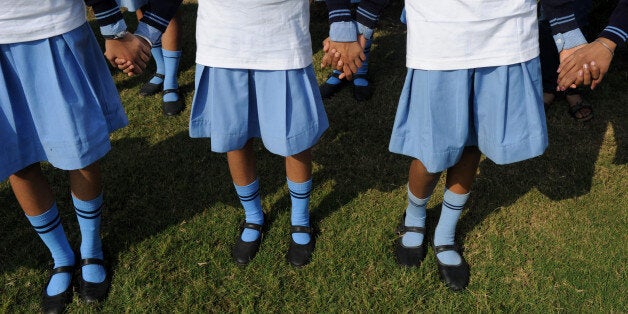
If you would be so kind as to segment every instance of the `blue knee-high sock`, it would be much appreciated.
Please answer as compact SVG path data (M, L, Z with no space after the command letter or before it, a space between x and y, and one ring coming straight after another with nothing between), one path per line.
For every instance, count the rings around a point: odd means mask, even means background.
M425 227L426 215L426 206L431 196L422 199L413 195L408 186L408 206L406 210L405 223L404 221L405 226L421 227ZM407 247L417 247L421 245L425 235L414 232L406 232L402 238L402 244Z
M100 228L103 199L102 193L94 199L87 201L83 201L72 195L72 199L81 232L81 243L80 250L82 259L91 258L104 259L100 235ZM95 283L103 282L106 278L106 271L102 265L95 264L91 264L82 267L82 276L85 281Z
M444 196L440 218L435 231L434 240L434 245L437 246L454 244L455 238L455 233L456 225L466 202L469 197L469 193L465 194L456 194L447 189L444 194ZM446 251L436 254L441 263L448 265L458 265L461 261L461 257L456 251Z
M372 40L370 39L365 42L367 43L366 44L364 49L364 53L366 57L366 58L363 62L361 67L358 69L357 74L366 76L368 73L368 64ZM357 78L353 80L353 84L357 86L367 86L369 85L369 81L365 78Z
M255 181L245 186L239 186L234 183L234 186L239 197L242 205L245 211L245 222L263 225L264 221L264 217L261 204L261 199L259 189L259 182L256 178ZM260 236L260 232L253 229L245 228L242 233L241 238L244 241L249 242L257 240Z
M297 183L287 179L287 182L291 198L291 202L292 206L291 211L291 224L295 226L303 226L310 227L309 212L309 203L312 186L312 178L302 183ZM293 233L292 236L293 240L298 244L306 244L310 242L310 235L307 233Z
M173 89L177 89L178 87L177 76L178 72L179 62L182 52L180 51L171 51L163 49L162 50L165 69L164 90ZM163 96L163 101L178 101L178 93L168 93Z
M55 202L51 208L42 214L37 216L26 216L35 230L48 248L54 261L54 267L71 266L75 264L75 258L64 231L56 204ZM71 282L72 274L66 273L61 273L53 275L47 288L47 294L53 296L65 291L69 286Z
M164 75L165 73L164 58L162 54L162 50L161 46L153 46L151 49L151 53L156 63L156 73ZM154 75L152 79L151 77L150 83L157 84L161 84L163 81L163 79L159 77L155 76Z

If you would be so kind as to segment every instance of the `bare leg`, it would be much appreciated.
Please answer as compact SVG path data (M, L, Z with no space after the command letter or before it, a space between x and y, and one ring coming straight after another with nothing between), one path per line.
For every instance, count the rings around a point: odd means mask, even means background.
M39 163L35 163L17 172L9 177L9 181L17 199L24 212L29 216L36 216L41 214L51 208L54 202L54 197L52 191L48 182L43 174Z
M311 149L308 149L302 152L285 158L286 176L287 174L288 179L294 182L301 183L307 181L311 178L312 166L312 158Z
M447 189L457 194L464 194L469 193L476 174L480 159L481 153L476 146L471 146L465 148L460 160L453 166L447 170L446 185Z
M252 140L249 140L242 149L227 152L227 157L230 173L235 184L239 186L244 186L253 182L257 178L255 158L252 148Z
M98 162L95 162L90 165L82 169L74 170L69 171L70 185L72 194L77 198L84 201L92 200L100 195L102 191L101 174Z

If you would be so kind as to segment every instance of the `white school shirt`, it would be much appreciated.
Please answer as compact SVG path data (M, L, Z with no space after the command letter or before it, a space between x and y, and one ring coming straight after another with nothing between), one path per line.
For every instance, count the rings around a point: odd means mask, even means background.
M267 70L284 70L304 68L312 63L312 52L309 28L309 0L199 0L196 35L197 47L196 62L202 65L223 68Z
M47 38L62 34L70 31L80 26L86 22L86 14L84 0L0 0L2 3L0 10L0 44L25 42Z
M415 69L432 70L446 70L465 69L513 64L528 61L539 55L537 15L537 0L406 0L407 28L407 67Z

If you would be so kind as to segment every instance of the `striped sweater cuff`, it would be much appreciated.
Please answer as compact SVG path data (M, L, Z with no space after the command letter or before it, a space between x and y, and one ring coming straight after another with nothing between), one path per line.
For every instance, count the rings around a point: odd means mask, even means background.
M358 7L356 11L356 21L371 29L375 28L378 22L379 17L382 11L387 4L389 0L380 0L374 1L362 1Z
M600 33L599 37L603 37L613 41L614 42L618 45L620 45L624 43L628 40L628 33L625 31L617 27L613 26L608 26Z
M122 14L118 5L115 0L85 0L85 4L92 7L97 22L101 27L113 24L123 19Z

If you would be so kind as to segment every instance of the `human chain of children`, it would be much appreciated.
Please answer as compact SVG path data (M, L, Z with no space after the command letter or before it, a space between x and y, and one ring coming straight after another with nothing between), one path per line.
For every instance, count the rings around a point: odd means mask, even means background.
M129 123L106 62L132 77L143 72L152 57L157 65L155 74L139 89L142 96L163 93L161 107L165 115L179 115L184 109L177 80L182 37L196 37L195 89L189 123L190 138L211 138L211 151L226 155L229 173L245 214L231 252L234 263L245 266L255 258L268 226L261 200L260 182L253 143L258 138L269 152L283 157L291 207L289 245L285 260L295 267L307 266L316 247L309 209L313 185L312 150L330 124L322 102L350 83L357 101L369 100L373 92L368 76L368 62L373 35L388 0L328 0L329 36L323 43L322 67L332 67L333 73L322 85L317 84L312 54L309 0L199 0L195 34L183 34L178 9L182 0L3 0L0 27L0 180L8 179L17 200L36 233L49 250L55 264L40 296L43 313L61 313L73 301L74 280L79 282L76 292L83 301L99 303L108 297L112 278L101 243L101 218L104 204L100 161L112 148L109 135ZM444 200L432 244L441 281L453 291L464 290L469 285L471 269L455 239L457 223L469 197L482 154L497 164L514 163L542 155L548 145L539 54L538 4L549 22L553 41L559 54L557 90L583 85L598 86L607 72L616 47L628 39L628 0L620 0L605 30L589 44L577 24L572 0L515 0L478 1L406 0L403 19L407 25L407 72L389 142L390 152L411 157L407 190L407 206L399 222L393 257L400 266L418 267L428 253L426 237L426 207L442 173L446 172ZM42 170L42 161L69 172L71 198L81 234L80 252L72 251L51 187ZM105 42L105 59L86 19L86 7L91 7ZM120 7L136 12L139 23L133 33L128 31ZM585 116L581 106L573 113Z

